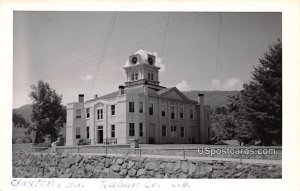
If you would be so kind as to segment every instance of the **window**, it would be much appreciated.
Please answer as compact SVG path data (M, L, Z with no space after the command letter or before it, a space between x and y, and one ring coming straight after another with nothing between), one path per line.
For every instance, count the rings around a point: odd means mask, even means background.
M176 137L176 126L171 126L171 137Z
M103 119L103 109L97 109L97 117L98 121L99 119Z
M143 102L139 102L139 113L143 113Z
M86 108L86 118L90 118L90 108Z
M129 112L134 113L134 102L129 102Z
M192 107L190 110L190 119L194 119L194 109Z
M183 118L184 114L184 109L182 105L180 108L180 118Z
M115 136L115 125L111 125L111 138L114 138Z
M139 123L139 136L142 137L143 137L143 123Z
M88 139L89 137L89 127L90 126L86 127L86 133Z
M185 131L184 127L181 127L180 130L180 136L183 137L185 136Z
M134 81L134 73L132 73L131 76L131 81Z
M111 105L111 115L115 115L115 105Z
M129 136L135 136L135 134L134 123L130 123L129 126Z
M76 127L76 139L80 139L81 135L80 137L80 127Z
M175 104L172 104L170 110L171 108L171 119L175 119Z
M80 109L76 109L76 119L80 119L81 117L81 110Z
M166 137L166 129L167 131L166 125L163 125L162 128L162 137Z
M138 72L136 72L135 75L135 80L138 80Z
M166 110L166 105L164 104L162 105L161 114L163 116L165 116Z
M100 119L103 119L103 109L100 109Z
M149 105L149 115L153 115L153 109L154 105L155 104L151 103Z
M154 75L151 71L151 80L154 80Z
M150 71L148 71L148 80L152 79L151 78L150 75Z

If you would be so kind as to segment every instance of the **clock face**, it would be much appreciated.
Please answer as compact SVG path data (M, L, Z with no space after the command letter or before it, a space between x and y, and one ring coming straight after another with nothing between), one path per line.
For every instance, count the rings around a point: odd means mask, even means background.
M149 57L148 59L148 63L151 65L153 65L153 61L154 62L152 57Z
M132 57L131 62L134 64L138 63L137 62L137 57Z

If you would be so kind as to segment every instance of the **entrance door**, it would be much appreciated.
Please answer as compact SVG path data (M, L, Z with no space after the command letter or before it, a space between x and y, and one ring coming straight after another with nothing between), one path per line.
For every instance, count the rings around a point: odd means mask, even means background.
M97 133L97 142L98 144L103 143L103 126L98 126Z

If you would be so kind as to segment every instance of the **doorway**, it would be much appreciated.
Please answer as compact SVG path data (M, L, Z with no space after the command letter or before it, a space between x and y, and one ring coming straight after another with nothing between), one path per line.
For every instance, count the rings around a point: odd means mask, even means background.
M98 126L97 131L97 143L99 144L103 143L103 126Z

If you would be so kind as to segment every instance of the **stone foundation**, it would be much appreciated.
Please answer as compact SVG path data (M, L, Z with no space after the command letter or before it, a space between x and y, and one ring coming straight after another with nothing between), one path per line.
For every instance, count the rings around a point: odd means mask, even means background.
M176 160L162 159L138 158L128 157L127 158L95 155L87 155L69 154L65 153L59 154L52 153L44 154L35 154L13 153L13 177L16 178L282 178L282 170L281 165L251 164L231 162L210 161L212 162L198 161Z

